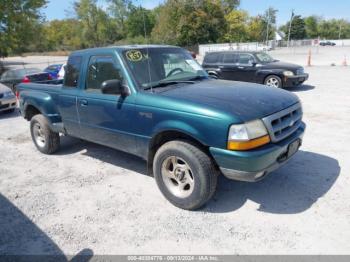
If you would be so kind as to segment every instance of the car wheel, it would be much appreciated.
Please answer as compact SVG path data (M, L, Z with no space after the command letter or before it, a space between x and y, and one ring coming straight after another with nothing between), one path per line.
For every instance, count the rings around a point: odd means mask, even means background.
M51 154L55 152L59 149L60 144L60 140L59 133L54 132L50 129L48 121L43 115L39 114L34 116L31 120L30 125L31 136L34 143L37 149L41 152L45 154Z
M156 153L153 164L153 167L155 179L160 190L167 200L177 207L188 210L194 210L199 208L205 204L214 194L216 190L218 172L209 156L196 146L188 142L179 140L165 143Z
M271 75L269 76L265 79L264 84L270 87L278 88L282 88L282 82L281 78L275 75Z

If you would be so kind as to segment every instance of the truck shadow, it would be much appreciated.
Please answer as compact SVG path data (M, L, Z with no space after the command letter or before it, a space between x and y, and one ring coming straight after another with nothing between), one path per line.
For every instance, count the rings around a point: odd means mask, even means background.
M280 169L272 173L262 181L255 183L248 183L232 181L220 175L218 186L218 190L212 201L211 200L203 210L216 213L230 212L238 209L244 205L247 200L253 201L259 205L258 211L279 214L291 214L303 212L312 206L320 198L328 192L338 178L341 169L337 160L326 156L310 152L299 151L290 162Z
M72 257L66 256L53 240L48 236L36 225L8 199L0 193L0 257L6 261L74 261L87 262L93 257L93 251L89 249L84 249L76 255Z
M59 151L55 155L61 155L74 154L83 150L82 155L84 155L110 164L116 166L133 171L140 174L148 176L147 171L146 161L136 156L123 152L110 148L101 145L95 144L90 142L67 136L68 137L61 137L61 147Z
M223 176L219 176L218 186L217 191L213 199L203 208L198 211L202 211L218 213L231 212L240 208L249 200L260 204L258 211L280 214L290 214L303 212L312 206L315 202L329 191L337 179L340 173L340 167L337 160L327 156L315 153L303 151L299 151L288 164L268 176L262 181L255 183L238 182L227 179ZM72 138L66 137L59 154L71 154L85 150L82 154L125 169L131 170L140 174L147 176L147 170L145 161L135 156L102 146Z

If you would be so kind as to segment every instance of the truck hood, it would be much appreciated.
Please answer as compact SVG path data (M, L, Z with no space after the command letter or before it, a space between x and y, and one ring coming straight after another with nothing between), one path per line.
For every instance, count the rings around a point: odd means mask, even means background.
M283 90L256 84L241 82L218 80L206 80L193 84L189 84L161 91L157 94L159 95L178 100L183 100L199 106L205 107L227 113L239 119L243 122L261 118L282 110L298 102L299 100L297 96L289 92Z

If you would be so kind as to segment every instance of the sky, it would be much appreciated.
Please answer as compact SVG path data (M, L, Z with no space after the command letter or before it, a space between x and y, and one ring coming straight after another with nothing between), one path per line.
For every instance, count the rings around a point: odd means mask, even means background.
M325 0L241 0L240 10L241 9L248 11L250 15L262 14L270 6L279 10L277 17L277 24L280 25L285 24L290 18L292 9L294 9L295 14L304 16L315 15L321 16L327 19L332 18L344 18L350 21L350 0L331 0L333 1ZM49 0L48 6L41 11L46 16L47 20L62 19L73 15L72 4L73 0ZM150 10L165 0L135 0L133 4L140 5Z

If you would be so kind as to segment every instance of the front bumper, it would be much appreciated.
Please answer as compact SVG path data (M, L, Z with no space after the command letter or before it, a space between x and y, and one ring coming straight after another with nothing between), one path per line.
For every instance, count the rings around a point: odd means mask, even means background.
M304 74L300 75L290 76L285 76L283 86L286 87L292 87L297 86L305 82L309 78L309 74Z
M211 147L210 151L221 171L227 178L235 180L250 182L258 181L265 177L268 174L277 169L286 163L287 163L291 156L287 156L289 146L296 140L302 140L305 129L305 125L303 122L297 131L287 138L275 144L269 144L257 149L246 151L233 151Z
M17 107L17 101L16 97L12 97L14 98L4 98L0 99L0 112L9 110L13 109Z

